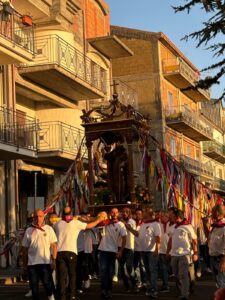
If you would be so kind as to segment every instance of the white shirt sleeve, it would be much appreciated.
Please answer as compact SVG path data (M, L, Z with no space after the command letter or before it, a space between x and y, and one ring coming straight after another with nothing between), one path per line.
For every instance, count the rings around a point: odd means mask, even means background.
M192 225L189 225L189 231L191 239L193 240L197 239L197 236Z
M28 248L30 245L30 241L28 231L29 227L28 229L26 229L22 242L22 246Z
M124 224L121 224L121 227L120 234L122 237L127 236L127 231Z
M158 237L161 237L161 231L160 224L157 222L155 222L154 226L155 224L154 229L154 235Z
M76 225L76 229L81 230L85 230L87 226L87 223L82 222L78 220L74 221L76 222L75 225L76 223L75 227Z
M55 233L52 227L50 227L50 236L49 240L51 244L54 243L58 242L57 241L57 238Z

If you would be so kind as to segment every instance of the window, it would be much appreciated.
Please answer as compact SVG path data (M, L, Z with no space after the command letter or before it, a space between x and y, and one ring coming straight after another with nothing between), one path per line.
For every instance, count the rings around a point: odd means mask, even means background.
M173 113L174 112L173 101L173 95L169 90L168 92L168 109L169 113Z
M223 177L222 174L222 169L218 169L218 174L220 179L224 178Z
M176 142L174 138L171 138L170 141L170 145L171 155L175 157L176 155Z
M186 150L186 155L189 157L191 157L191 146L189 145L187 145Z

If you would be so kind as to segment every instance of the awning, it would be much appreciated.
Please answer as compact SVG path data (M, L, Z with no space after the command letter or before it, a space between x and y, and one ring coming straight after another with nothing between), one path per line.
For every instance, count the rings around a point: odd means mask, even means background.
M109 36L106 36L89 39L88 40L88 41L91 45L93 47L105 56L110 59L113 59L125 57L132 56L134 55L133 51L122 42L117 36L113 35Z

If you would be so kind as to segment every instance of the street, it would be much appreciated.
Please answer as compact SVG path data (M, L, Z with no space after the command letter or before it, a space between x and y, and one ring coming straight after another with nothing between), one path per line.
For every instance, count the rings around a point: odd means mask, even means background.
M17 283L10 285L0 285L0 300L11 300L15 299L19 300L26 299L32 299L23 297L28 290L28 283ZM213 296L215 289L215 283L210 279L202 279L197 282L196 285L194 294L190 298L190 300L214 300ZM123 292L123 286L119 283L115 283L113 291L113 299L118 300L125 300L123 298L138 299L142 300L150 298L146 296L144 290L139 294L135 294L127 293ZM100 299L100 292L99 281L92 281L90 289L86 290L85 293L79 296L79 300L90 300L91 296L91 300ZM175 288L174 282L171 282L170 287L171 289L170 293L160 293L158 300L173 300L177 299L178 294ZM40 300L44 300L47 299L41 286Z

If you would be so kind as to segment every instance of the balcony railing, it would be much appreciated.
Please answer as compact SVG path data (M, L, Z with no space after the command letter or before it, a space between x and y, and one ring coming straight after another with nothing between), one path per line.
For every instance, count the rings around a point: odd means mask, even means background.
M32 150L37 151L37 136L38 124L36 119L26 116L25 116L18 112L4 107L0 107L0 143L6 144L20 148Z
M203 143L203 152L215 152L219 154L220 155L225 157L225 146L216 141L206 141L204 142Z
M0 35L14 44L24 49L33 54L34 54L34 26L27 26L22 24L22 22L21 17L17 14L19 13L12 13L12 15L6 15L3 10L3 6L0 2Z
M84 141L84 131L77 128L69 125L62 122L57 121L55 122L39 122L40 131L39 129L38 148L38 152L44 154L44 152L54 151L57 152L67 153L75 157L80 150L81 157L87 155L86 148Z
M180 159L183 164L184 168L188 170L190 172L195 174L199 176L203 176L204 175L208 177L213 177L213 169L211 164L208 164L202 163L197 160L195 160L189 157L182 155L181 155Z
M50 64L55 64L79 78L87 83L91 86L95 88L104 93L106 92L106 71L99 65L84 54L68 43L57 35L49 35L35 38L36 56L33 62L26 66L34 66Z
M190 110L187 106L183 105L183 106L170 107L166 107L165 112L167 123L178 122L184 122L188 125L193 128L197 131L211 139L213 138L213 132L211 128L204 121L198 113Z
M213 189L217 190L221 190L225 192L225 180L218 178L214 177L213 182Z
M179 74L188 82L194 87L199 80L200 80L200 74L192 69L183 59L179 58L180 59L173 58L169 59L163 60L163 71L164 75L172 75ZM210 92L209 90L197 89L208 99L210 99ZM188 86L186 86L181 87L184 88Z
M130 105L134 107L136 109L138 109L138 95L136 90L132 88L122 81L118 79L115 79L116 89L116 93L117 91L119 101L125 105Z

